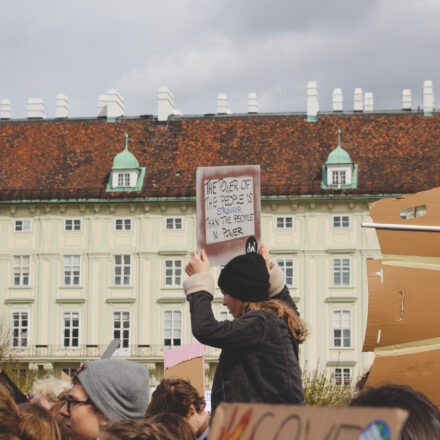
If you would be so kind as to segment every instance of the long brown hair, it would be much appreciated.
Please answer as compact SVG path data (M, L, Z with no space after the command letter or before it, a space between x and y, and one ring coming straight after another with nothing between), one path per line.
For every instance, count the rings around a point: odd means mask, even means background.
M291 333L294 340L300 343L304 341L308 335L309 332L306 324L291 307L284 302L279 300L272 300L274 299L261 302L243 302L240 310L238 314L238 317L250 311L257 310L264 310L272 313L285 322Z

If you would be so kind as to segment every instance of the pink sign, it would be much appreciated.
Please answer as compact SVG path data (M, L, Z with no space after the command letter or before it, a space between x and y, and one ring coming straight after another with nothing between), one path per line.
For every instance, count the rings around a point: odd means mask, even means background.
M196 341L196 342L184 345L164 351L164 370L166 370L181 363L195 358L204 356L204 345Z

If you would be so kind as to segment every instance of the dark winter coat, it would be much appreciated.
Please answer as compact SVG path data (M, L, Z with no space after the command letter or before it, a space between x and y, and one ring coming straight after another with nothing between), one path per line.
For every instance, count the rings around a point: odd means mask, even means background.
M299 404L304 404L304 396L302 388L301 372L298 360L298 348L286 324L271 312L261 310L248 312L235 320L218 322L214 317L211 306L212 295L206 291L202 290L187 295L190 305L192 328L193 334L201 343L222 349L214 379L211 396L212 412L220 402L253 402Z

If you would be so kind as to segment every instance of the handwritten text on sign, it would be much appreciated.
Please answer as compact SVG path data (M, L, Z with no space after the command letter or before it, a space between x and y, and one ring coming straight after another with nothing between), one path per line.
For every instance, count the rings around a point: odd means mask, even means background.
M253 177L247 176L242 176L238 177L228 177L221 179L204 180L206 244L210 244L230 240L236 238L255 234L254 217L254 206Z

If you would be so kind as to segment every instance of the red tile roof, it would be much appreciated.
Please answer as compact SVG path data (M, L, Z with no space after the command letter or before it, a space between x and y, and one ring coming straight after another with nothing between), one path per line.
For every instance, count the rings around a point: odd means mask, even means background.
M165 123L153 119L133 118L120 119L113 123L100 119L80 119L33 121L0 121L0 200L40 199L115 198L131 198L195 196L195 173L198 166L261 164L262 195L393 194L415 192L440 185L440 114L427 117L415 112L402 113L320 115L318 123L306 123L304 115L236 115L227 117L209 116L174 118ZM350 155L352 161L359 164L357 189L338 191L321 190L322 166L331 150L337 145L337 131L342 130L342 146ZM123 149L125 132L130 136L129 147L146 170L143 191L109 193L105 191L114 156Z

